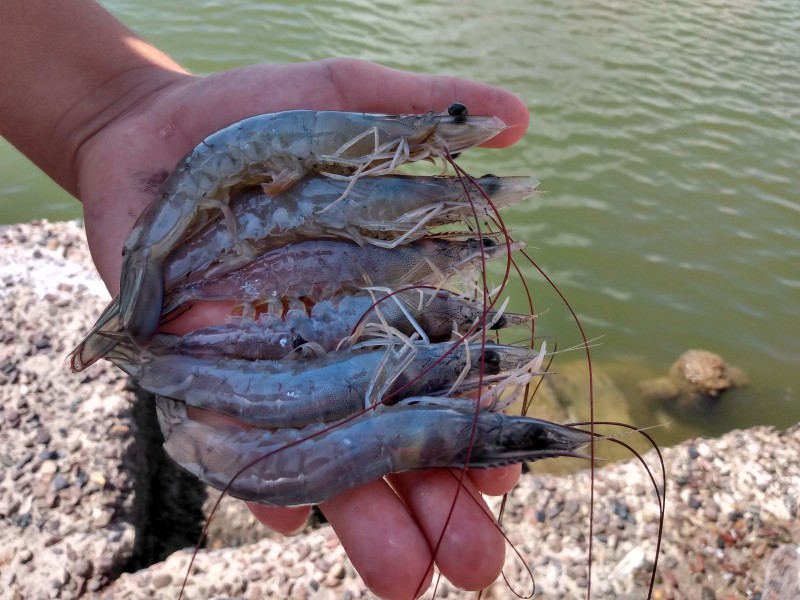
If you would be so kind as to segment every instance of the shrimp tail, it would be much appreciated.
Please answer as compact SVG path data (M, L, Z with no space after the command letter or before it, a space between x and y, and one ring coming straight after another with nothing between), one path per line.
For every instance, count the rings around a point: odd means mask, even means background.
M104 356L118 344L119 340L108 336L108 334L121 331L119 319L119 297L115 297L103 312L87 335L69 355L70 365L73 372L78 372L82 371Z

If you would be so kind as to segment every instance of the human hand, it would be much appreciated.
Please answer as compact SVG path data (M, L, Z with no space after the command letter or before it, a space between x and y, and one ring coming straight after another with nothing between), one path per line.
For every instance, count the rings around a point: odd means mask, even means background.
M495 114L511 127L485 145L499 148L516 142L526 131L529 113L519 98L498 88L450 78L411 74L360 61L335 59L288 65L265 65L232 70L201 78L177 72L163 79L159 87L85 141L76 154L77 181L85 210L86 231L95 264L112 294L118 293L122 244L142 209L155 199L151 177L172 168L204 137L230 123L251 115L301 108L398 114L442 111L455 100L466 104L472 114ZM519 467L468 472L442 541L438 542L456 496L458 474L442 470L401 473L367 485L325 502L321 507L365 583L380 597L409 598L429 585L433 550L438 544L435 560L440 570L454 585L467 589L480 589L495 580L503 564L503 540L478 493L502 494L517 482ZM276 509L250 505L257 518L279 532L290 533L304 525L309 508ZM180 332L223 320L230 310L230 304L211 303L194 308L172 324L173 331ZM194 413L194 417L209 420L222 418Z

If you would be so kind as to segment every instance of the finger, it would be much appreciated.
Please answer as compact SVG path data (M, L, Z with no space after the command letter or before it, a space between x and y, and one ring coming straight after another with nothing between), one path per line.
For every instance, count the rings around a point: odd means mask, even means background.
M250 502L246 502L248 507L256 518L263 524L277 532L286 535L293 535L302 531L306 524L312 508L307 506L297 507L267 507Z
M195 304L175 318L158 327L160 332L178 335L182 335L200 328L212 325L226 322L227 318L231 315L236 303L231 301L208 301Z
M496 148L508 146L522 138L529 125L529 114L525 103L512 92L492 85L441 75L420 74L394 69L362 60L337 58L313 62L285 65L259 65L225 73L225 86L213 86L207 92L212 95L224 92L229 97L232 89L240 92L234 109L241 117L258 113L292 109L335 110L395 114L420 114L445 111L455 101L465 104L472 115L495 115L509 127L483 146ZM208 87L211 80L196 83ZM227 111L225 117L230 119L232 115Z
M348 556L365 583L374 593L382 598L396 598L405 600L416 597L429 587L432 576L431 554L427 539L402 501L384 480L379 480L338 496L320 505L322 511L337 534Z
M455 585L465 590L480 590L491 584L500 574L504 561L504 539L485 503L468 477L463 479L463 487L459 490L460 471L431 470L402 473L392 476L390 481L415 517L419 527L425 534L432 548L436 548L436 563L444 576Z
M473 469L468 472L469 476L477 488L481 493L493 496L502 495L509 492L517 483L521 474L521 465L517 464L493 469Z

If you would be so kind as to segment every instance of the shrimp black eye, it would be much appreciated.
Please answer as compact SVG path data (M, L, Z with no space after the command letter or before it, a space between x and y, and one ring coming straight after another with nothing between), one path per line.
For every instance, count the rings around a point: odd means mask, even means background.
M507 318L505 315L501 315L490 328L491 330L495 330L505 328L507 324Z
M483 247L486 248L490 248L495 246L498 244L493 239L489 238L483 238Z
M453 116L461 116L466 117L468 114L468 109L463 103L455 102L448 107L447 111L448 115Z
M478 183L485 193L490 196L496 195L501 190L502 182L498 176L491 174L487 174L478 179Z
M499 353L492 350L488 350L484 352L483 358L485 373L490 374L495 374L499 373L501 364L501 357Z

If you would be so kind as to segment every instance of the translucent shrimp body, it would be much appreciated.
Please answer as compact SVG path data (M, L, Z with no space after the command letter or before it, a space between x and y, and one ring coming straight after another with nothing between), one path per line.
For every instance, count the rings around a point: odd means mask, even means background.
M347 176L385 175L404 163L441 156L445 150L458 152L484 142L505 129L505 124L493 117L470 117L441 114L394 116L326 111L321 112L300 110L254 116L235 123L207 137L182 160L165 182L161 198L145 209L125 242L120 290L120 323L134 341L143 345L153 336L159 320L159 309L164 290L163 261L188 233L229 211L227 204L232 188L261 184L271 195L280 193L313 171L335 173Z
M157 398L157 405L167 453L180 465L206 483L242 499L273 506L316 504L392 473L415 469L443 467L456 468L487 468L557 456L575 456L578 450L590 442L590 434L577 429L527 417L514 417L482 410L477 415L470 407L460 410L437 404L440 399L413 398L403 405L377 408L333 425L317 424L299 429L284 429L273 432L213 426L188 419L184 404L165 398Z
M507 245L497 245L489 238L458 241L436 238L426 238L391 249L360 245L342 240L317 240L290 244L267 253L238 270L213 279L203 280L177 288L165 299L164 315L192 301L231 300L253 303L274 299L305 297L317 302L339 293L357 291L367 286L382 286L397 288L410 284L425 284L439 286L450 276L479 266L482 258L489 259L507 253ZM512 249L520 248L522 244L514 243Z
M428 234L430 228L488 214L491 208L476 187L455 177L415 177L392 175L376 178L363 178L342 198L350 182L312 174L277 196L270 196L259 187L250 187L234 195L229 204L235 223L235 236L231 235L230 227L222 220L215 221L184 241L169 255L164 264L165 287L169 289L178 284L235 270L265 252L302 239L345 238L360 244L372 244L391 248ZM528 177L497 177L487 175L475 181L490 198L495 208L505 207L527 198L535 191L538 180Z
M134 349L120 345L106 357L136 379L140 386L153 393L185 402L190 405L224 414L259 427L299 427L343 419L387 399L394 403L411 395L428 395L451 392L455 386L463 392L507 377L541 358L536 351L519 347L473 344L434 344L416 343L412 345L394 344L379 348L359 347L306 360L254 361L173 355L138 355Z

